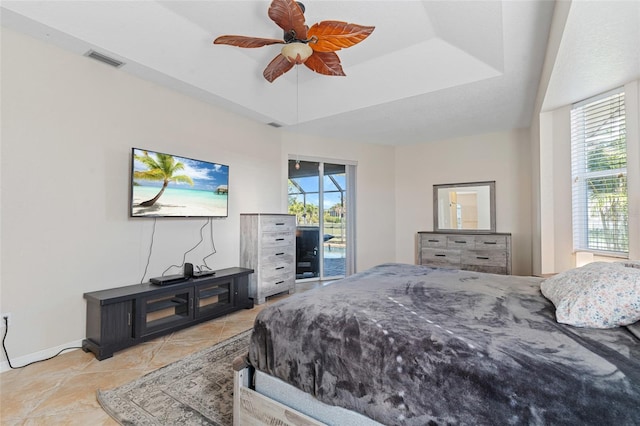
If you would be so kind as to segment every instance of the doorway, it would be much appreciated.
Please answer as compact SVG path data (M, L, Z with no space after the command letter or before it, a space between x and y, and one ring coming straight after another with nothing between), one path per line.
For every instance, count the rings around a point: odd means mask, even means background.
M355 227L352 218L353 209L350 208L351 186L355 180L355 166L333 162L300 160L289 159L288 176L288 212L297 216L296 240L296 280L323 280L344 278L354 272L354 252L350 239Z

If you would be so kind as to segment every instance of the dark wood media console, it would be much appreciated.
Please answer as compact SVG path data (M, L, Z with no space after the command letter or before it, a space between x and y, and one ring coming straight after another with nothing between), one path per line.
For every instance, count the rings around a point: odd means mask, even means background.
M146 283L86 293L84 297L87 301L87 318L86 331L87 337L82 344L84 352L93 352L99 361L113 356L114 352L163 335L242 309L253 309L253 299L249 298L248 290L249 274L254 273L252 269L234 267L216 271L215 275L201 278L194 278L170 285L162 286Z

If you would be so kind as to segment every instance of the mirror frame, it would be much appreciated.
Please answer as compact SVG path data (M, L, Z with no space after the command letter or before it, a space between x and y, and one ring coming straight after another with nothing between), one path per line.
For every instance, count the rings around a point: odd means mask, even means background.
M485 234L496 233L496 219L495 188L495 181L483 181L481 182L459 183L433 185L433 208L434 232L453 233L464 233ZM473 187L477 187L478 186L486 186L489 188L490 222L490 229L448 229L439 227L438 208L438 193L440 189L445 189Z

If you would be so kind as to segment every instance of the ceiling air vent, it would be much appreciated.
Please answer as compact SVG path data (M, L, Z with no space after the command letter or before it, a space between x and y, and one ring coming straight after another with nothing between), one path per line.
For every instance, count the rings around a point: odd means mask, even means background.
M270 126L275 128L279 128L283 125L275 122L269 122L271 123L266 123Z
M125 64L124 63L124 62L111 58L103 54L97 52L93 50L89 50L89 51L83 55L94 59L116 68L118 68Z

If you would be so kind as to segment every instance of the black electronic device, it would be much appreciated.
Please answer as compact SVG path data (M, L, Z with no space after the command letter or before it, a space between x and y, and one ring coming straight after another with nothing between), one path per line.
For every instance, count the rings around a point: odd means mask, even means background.
M175 284L186 281L190 278L183 275L169 275L165 276L151 278L150 281L151 283L162 286L167 285Z
M194 271L193 264L189 263L185 263L184 266L184 276L187 277L193 277L194 275Z
M215 271L209 270L203 270L192 273L193 278L201 278L215 275Z

